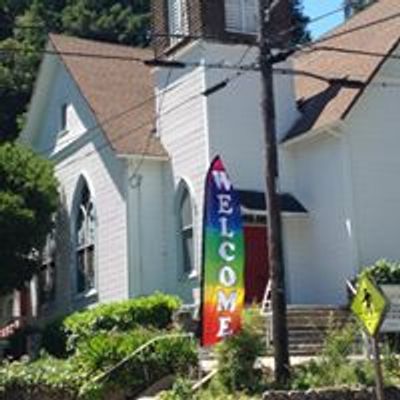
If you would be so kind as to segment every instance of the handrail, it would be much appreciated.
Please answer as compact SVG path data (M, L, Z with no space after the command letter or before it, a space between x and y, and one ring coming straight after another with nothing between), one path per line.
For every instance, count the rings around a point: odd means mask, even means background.
M180 334L169 334L155 337L150 340L138 348L132 353L120 361L115 365L109 369L98 375L88 383L97 383L116 370L132 359L138 354L142 352L146 349L151 345L156 342L167 339L183 338L187 338L194 339L194 333L184 333Z

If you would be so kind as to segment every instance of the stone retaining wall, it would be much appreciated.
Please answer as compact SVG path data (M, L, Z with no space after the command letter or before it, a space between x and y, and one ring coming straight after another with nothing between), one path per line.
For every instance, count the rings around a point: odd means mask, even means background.
M8 387L4 392L0 391L0 400L78 400L78 396L64 390L58 389L52 389L38 386L34 388L21 388L21 387ZM115 391L115 392L106 394L104 400L125 400L126 398L121 392Z
M312 389L307 391L271 391L264 393L263 400L377 400L373 389L351 390L353 389ZM400 388L387 388L385 391L385 400L400 400Z

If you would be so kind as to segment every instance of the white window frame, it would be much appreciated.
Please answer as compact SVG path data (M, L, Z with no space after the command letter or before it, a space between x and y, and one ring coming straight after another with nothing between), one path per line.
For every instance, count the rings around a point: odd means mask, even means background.
M168 0L168 31L170 35L170 46L173 46L183 40L185 36L189 34L189 19L188 0ZM174 15L173 10L175 9L175 5L177 10L176 15ZM181 36L173 36L175 35L183 35Z
M258 0L224 0L225 12L225 28L227 32L246 34L253 35L258 33L259 22L258 21ZM229 6L228 1L233 2L237 2L237 5L240 10L240 26L233 27L228 26L227 16L228 12L228 8ZM254 10L254 16L257 21L254 30L249 29L246 16L246 2L250 1L255 1Z
M178 184L177 199L178 234L179 241L180 267L180 275L186 277L190 278L196 275L195 250L195 222L194 204L190 189L187 183L183 180ZM184 226L183 221L182 214L185 197L187 197L186 201L189 201L190 213L190 222ZM191 232L191 248L190 250L191 254L186 254L188 236L189 238ZM186 263L189 259L190 264Z
M57 274L56 251L56 246L55 229L47 237L45 246L42 253L42 260L41 269L39 273L38 280L38 302L39 306L45 308L49 305L55 301L57 294ZM48 292L44 299L42 297L42 291ZM43 284L48 287L45 289L42 286ZM51 289L48 289L49 285Z
M97 228L97 219L94 198L87 181L82 177L78 185L79 189L76 194L77 198L77 203L75 208L74 225L74 231L75 245L74 249L75 265L73 276L75 283L75 292L77 297L87 297L97 293L97 269L96 265L97 257L97 248L96 244ZM82 289L80 282L80 273L82 273L84 281ZM86 196L88 196L87 200L83 197L87 191ZM83 260L83 269L80 264Z

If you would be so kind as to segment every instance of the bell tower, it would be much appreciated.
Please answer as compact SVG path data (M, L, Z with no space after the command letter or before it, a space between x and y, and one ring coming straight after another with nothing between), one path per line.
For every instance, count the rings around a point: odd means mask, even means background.
M228 44L243 43L250 44L255 42L258 32L259 20L258 0L152 0L152 22L153 46L157 57L171 55L176 50L196 39L203 39ZM276 26L275 30L278 34L288 29L291 23L290 8L290 0L282 0L273 8L274 19ZM283 44L288 40L288 35L276 35Z

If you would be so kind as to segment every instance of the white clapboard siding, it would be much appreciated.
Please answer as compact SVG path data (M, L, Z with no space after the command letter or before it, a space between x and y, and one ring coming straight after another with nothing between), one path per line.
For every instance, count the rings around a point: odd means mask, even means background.
M73 289L75 278L75 258L72 245L71 227L74 216L72 212L74 197L79 179L84 175L94 198L97 218L96 265L97 298L100 302L127 298L127 253L126 210L124 180L126 175L124 162L117 158L113 150L106 145L107 141L101 130L86 131L97 123L88 106L70 75L62 64L58 62L51 87L47 87L46 104L43 108L37 128L37 132L29 132L33 137L37 137L33 146L36 151L53 159L57 177L60 183L59 188L64 207L63 227L65 232L65 249L57 249L64 254L68 250L70 255L64 255L62 267L65 279L57 294L63 298L62 302L70 302L73 308L76 298ZM65 103L69 104L67 132L60 132L59 127L60 110Z
M204 68L197 68L196 70L189 72L179 79L170 79L170 89L161 96L160 104L162 117L159 121L159 130L162 143L170 155L174 181L176 189L182 179L186 181L190 189L192 196L194 228L195 258L194 262L196 271L200 272L201 250L202 216L204 179L209 161L208 145L205 108L205 98L199 94L204 90ZM181 293L187 287L187 282L179 271L176 276L180 277L178 291L189 301L190 293L185 294ZM172 234L176 236L176 229ZM166 81L160 78L161 83Z

